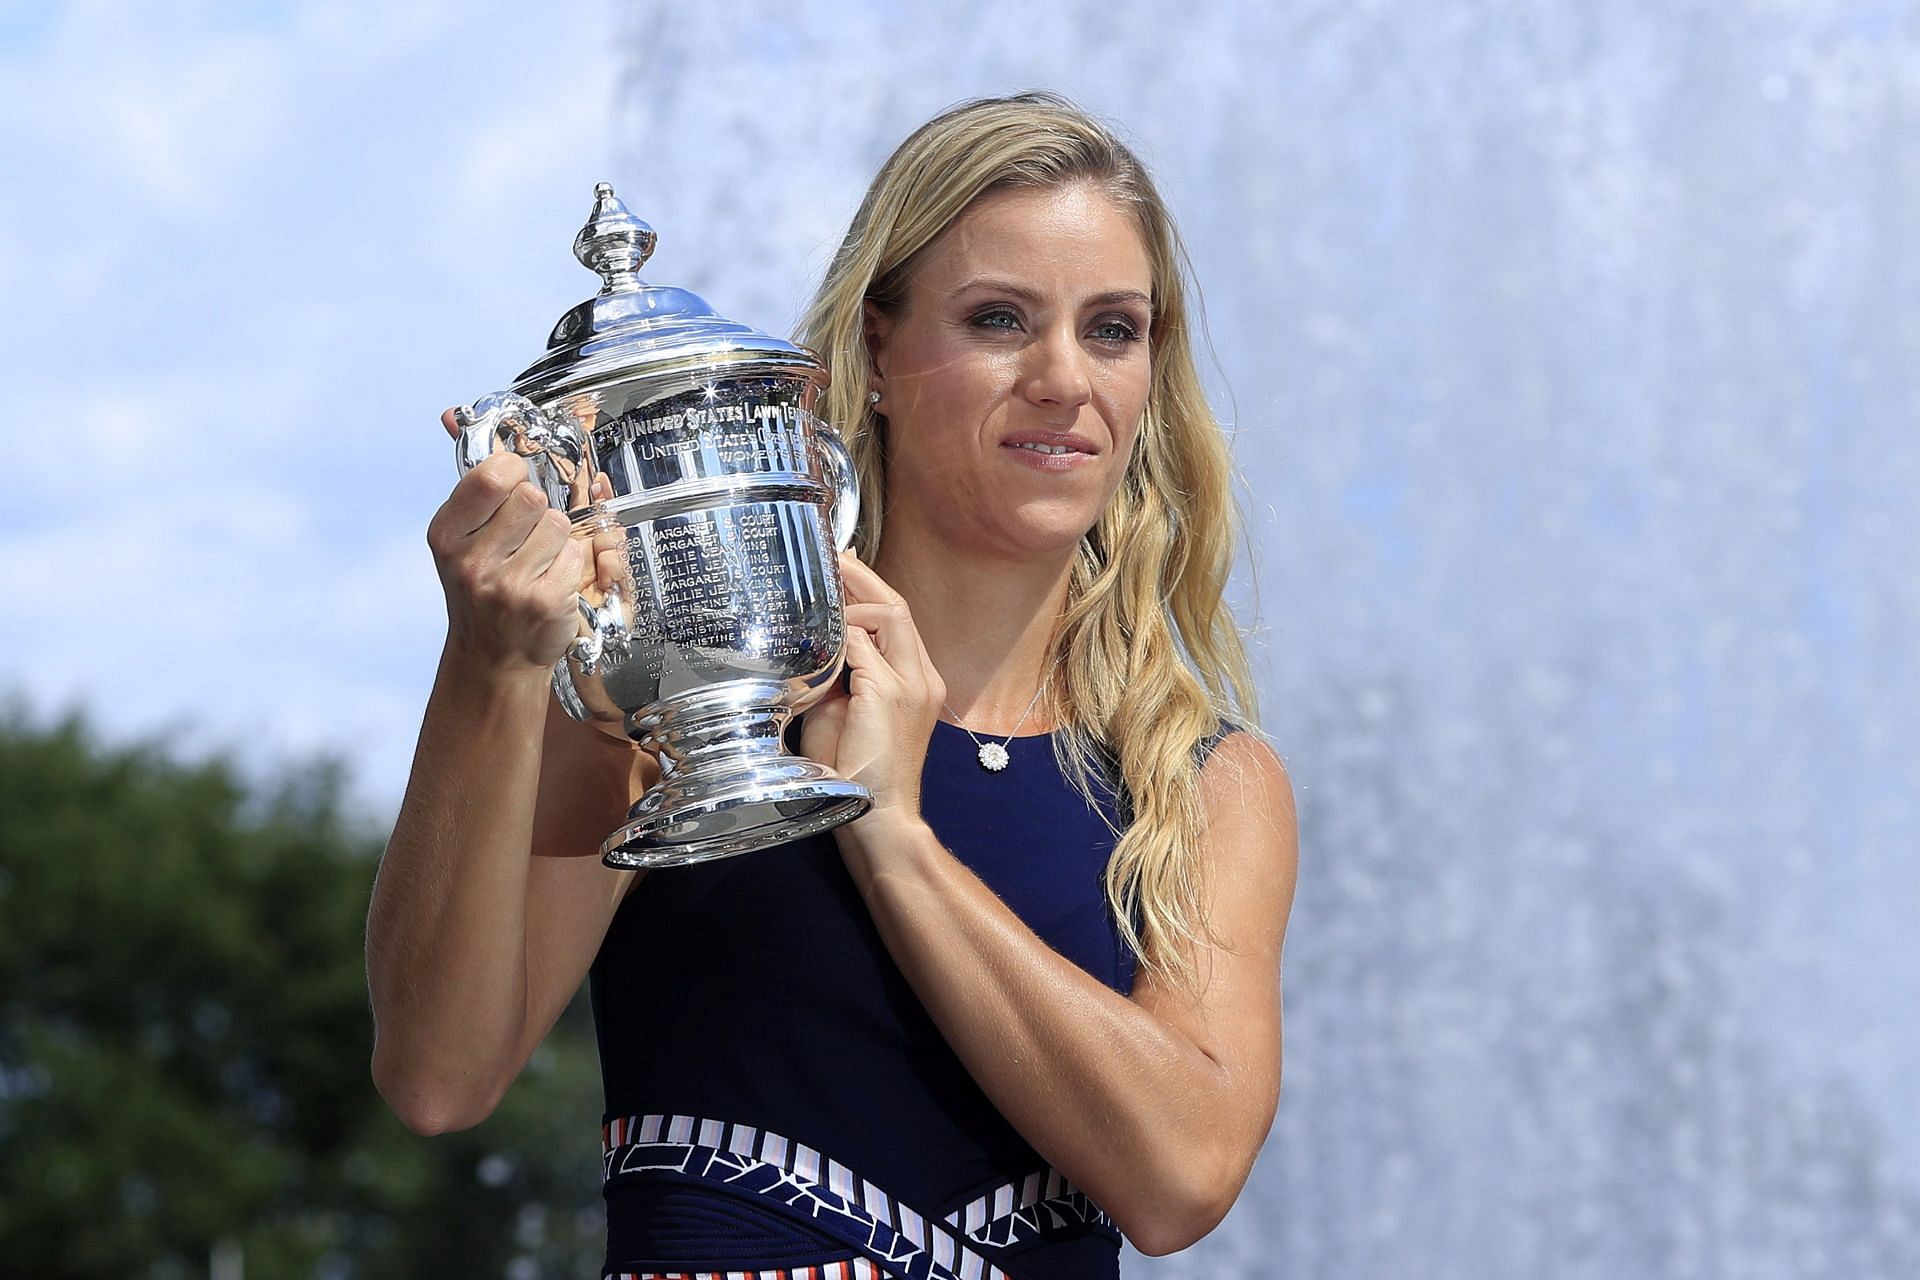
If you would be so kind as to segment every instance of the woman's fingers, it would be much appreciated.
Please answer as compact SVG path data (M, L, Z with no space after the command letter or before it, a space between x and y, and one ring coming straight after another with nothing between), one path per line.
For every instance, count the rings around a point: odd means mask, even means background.
M904 607L905 600L874 571L850 551L844 551L839 554L839 562L849 601L868 603L898 604Z
M848 630L846 661L854 676L881 680L890 685L899 684L899 674L887 660L870 633L863 629L855 627Z
M601 520L594 525L591 539L596 561L610 553L624 562L626 558L627 541L625 528L615 520Z
M806 711L801 728L801 752L810 758L831 764L837 757L839 744L845 723L850 699L845 690L835 687Z
M853 693L867 687L883 693L893 701L908 685L898 667L887 656L870 630L856 621L851 611L864 606L850 606L845 655L849 673L849 688ZM910 663L907 670L914 670Z
M944 683L927 653L905 599L892 589L880 576L849 553L842 553L841 562L849 588L845 614L849 626L871 633L877 650L903 685L910 685L917 696L937 703L945 699Z
M574 570L572 577L576 584L584 574L583 552L572 556L562 556L571 549L571 526L564 513L549 509L540 515L519 546L507 555L503 566L507 572L531 581L544 575L556 564L571 564Z
M624 546L616 548L602 548L596 540L594 555L595 583L603 591L616 584L626 587L628 580L628 564Z
M864 693L878 696L884 703L905 707L924 701L925 693L922 682L913 668L904 673L886 657L870 633L860 627L849 628L845 657L849 672L848 683L849 693L856 697Z
M923 647L906 604L854 603L844 607L848 626L869 632L879 649L894 666L906 669L916 669L919 665L916 651Z
M430 524L430 537L436 534L447 540L463 540L484 529L523 487L527 491L518 498L532 517L525 522L528 527L547 504L539 490L529 483L525 461L511 454L497 454L486 459L460 479Z
M924 665L924 650L906 600L869 567L850 552L841 552L840 561L846 592L845 616L849 625L863 628L872 633L882 654L903 671L916 671Z
M466 541L472 552L483 558L506 561L516 554L543 523L552 528L565 523L565 515L552 509L541 491L530 483L522 482L514 488L489 520L473 532Z
M928 741L944 693L905 600L859 559L844 552L839 559L844 587L848 695L830 700L835 707L812 741L820 747L832 738L832 757L819 756L842 774L871 788L874 812L917 812L920 777Z
M503 452L484 459L460 479L429 525L428 537L447 596L450 641L486 663L551 665L574 635L579 621L573 598L593 566L590 538L576 538L566 513L551 509L544 493L529 481L525 459ZM458 434L450 411L441 417L450 434Z

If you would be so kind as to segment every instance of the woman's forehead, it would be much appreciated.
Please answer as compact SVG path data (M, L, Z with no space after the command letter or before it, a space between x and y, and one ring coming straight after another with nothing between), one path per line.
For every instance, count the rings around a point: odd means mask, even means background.
M1109 291L1131 288L1147 292L1152 278L1151 258L1134 214L1128 206L1089 182L1059 187L1002 189L978 199L930 245L916 282L948 289L972 277L1008 272L1076 280Z

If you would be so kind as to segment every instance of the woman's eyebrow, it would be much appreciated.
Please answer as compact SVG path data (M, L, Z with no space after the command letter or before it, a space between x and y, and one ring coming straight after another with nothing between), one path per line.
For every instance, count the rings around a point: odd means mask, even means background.
M1012 280L989 276L976 276L963 281L948 292L947 297L953 297L973 290L982 290L1012 295L1026 301L1040 301L1040 294L1031 288Z
M964 281L948 291L946 296L953 297L975 290L981 290L1009 295L1028 302L1043 302L1042 296L1035 290L1014 280L989 276L977 276ZM1081 306L1101 306L1135 302L1151 307L1151 295L1136 289L1118 289L1106 291L1083 300Z
M1112 305L1130 302L1137 302L1151 308L1152 299L1148 293L1135 289L1122 289L1102 293L1086 300L1086 305Z

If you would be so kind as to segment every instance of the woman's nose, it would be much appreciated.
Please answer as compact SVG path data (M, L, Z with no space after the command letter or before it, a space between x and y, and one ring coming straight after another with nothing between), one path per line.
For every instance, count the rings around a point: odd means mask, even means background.
M1078 407L1091 399L1091 383L1087 366L1088 357L1073 333L1053 331L1045 334L1027 348L1026 395L1033 403L1044 406Z

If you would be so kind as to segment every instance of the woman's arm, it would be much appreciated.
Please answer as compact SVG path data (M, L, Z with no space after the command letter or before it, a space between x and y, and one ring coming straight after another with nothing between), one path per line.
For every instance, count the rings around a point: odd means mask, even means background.
M1235 1200L1272 1123L1282 1073L1280 959L1296 878L1297 826L1290 782L1277 756L1250 734L1233 734L1217 747L1201 774L1203 894L1217 942L1194 951L1200 994L1191 997L1142 976L1130 998L1120 995L1048 946L941 844L919 816L919 781L929 734L945 693L902 598L856 558L844 557L851 693L823 703L808 715L803 749L872 787L876 804L866 816L835 831L844 858L896 963L975 1080L1034 1148L1109 1213L1136 1247L1152 1255L1181 1249L1212 1229Z
M952 1047L996 1107L1039 1153L1101 1206L1142 1253L1161 1254L1184 1248L1210 1231L1233 1205L1271 1126L1279 1094L1282 1055L1280 959L1295 883L1298 838L1290 783L1278 758L1252 735L1240 733L1223 741L1201 773L1207 824L1202 848L1208 910L1220 942L1195 954L1201 985L1197 1000L1142 977L1128 999L1048 946L918 821L841 828L840 847L889 951Z
M367 959L376 1034L372 1069L376 1086L407 1126L422 1135L469 1127L487 1116L578 989L623 894L639 873L614 871L592 855L645 783L649 758L566 718L539 681L487 680L445 658L421 731L412 778L377 876L368 925Z
M376 1085L403 1121L421 1134L466 1127L488 1114L576 989L632 874L613 872L589 857L535 858L533 852L593 853L599 840L579 834L616 826L639 778L639 754L559 715L547 692L548 671L577 627L574 595L588 572L589 551L573 541L565 515L549 511L518 457L500 454L467 474L434 518L428 533L448 599L448 639L425 715L408 788L378 872L368 921L367 960L376 1035L372 1069Z

